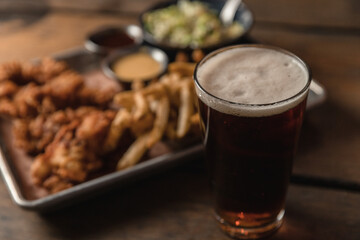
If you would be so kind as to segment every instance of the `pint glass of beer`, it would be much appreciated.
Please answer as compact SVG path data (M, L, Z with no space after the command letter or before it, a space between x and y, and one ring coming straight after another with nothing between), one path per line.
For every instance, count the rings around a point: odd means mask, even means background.
M198 99L201 119L200 123L205 147L205 159L215 201L215 214L221 229L231 236L240 239L252 239L267 236L280 227L284 214L284 205L294 157L305 110L307 96L311 79L310 72L306 64L294 54L278 48L261 45L237 45L217 50L206 56L197 66L194 73L195 86Z

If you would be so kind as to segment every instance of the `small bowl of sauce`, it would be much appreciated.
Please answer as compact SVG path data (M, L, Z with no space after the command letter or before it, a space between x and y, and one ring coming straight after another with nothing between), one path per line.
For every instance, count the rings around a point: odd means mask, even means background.
M130 87L133 81L141 81L147 83L163 74L166 71L168 63L168 58L165 52L159 49L151 47L144 46L125 50L121 50L114 53L104 60L103 66L103 70L106 75L111 78L119 81L127 89Z
M85 47L88 51L99 54L106 55L116 50L129 48L141 45L143 41L143 33L141 28L135 25L127 25L123 26L111 26L103 27L89 34L85 43Z

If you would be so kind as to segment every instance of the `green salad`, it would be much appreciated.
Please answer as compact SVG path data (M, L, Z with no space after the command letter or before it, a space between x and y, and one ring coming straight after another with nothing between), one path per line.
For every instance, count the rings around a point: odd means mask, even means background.
M240 36L244 30L242 25L236 22L229 26L225 27L221 22L216 12L208 8L207 5L201 2L183 0L174 5L144 14L143 19L145 29L152 34L156 41L167 42L174 46L185 47L189 46L193 48L204 47L216 44L225 39L231 39Z

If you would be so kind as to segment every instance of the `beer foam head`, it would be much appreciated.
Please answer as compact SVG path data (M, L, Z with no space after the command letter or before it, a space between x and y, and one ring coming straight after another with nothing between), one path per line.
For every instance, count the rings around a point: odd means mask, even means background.
M197 81L196 91L198 96L204 103L218 111L234 115L247 116L264 116L277 114L285 111L295 106L305 98L307 93L306 88L309 83L309 72L303 62L294 56L286 52L268 48L251 46L233 47L216 52L209 57L204 59L199 65L195 73L195 77Z

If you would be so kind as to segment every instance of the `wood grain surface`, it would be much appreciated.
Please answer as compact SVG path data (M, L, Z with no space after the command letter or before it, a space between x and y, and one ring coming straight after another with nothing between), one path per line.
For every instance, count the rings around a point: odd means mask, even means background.
M257 42L279 46L295 53L310 65L314 78L324 85L327 91L327 101L322 105L306 113L297 156L294 163L293 182L289 191L284 225L271 239L360 239L360 50L360 2L356 0L321 0L317 1L303 0L286 1L282 0L265 1L249 0L245 3L253 10L256 21L250 35ZM201 160L193 162L134 183L73 206L44 215L22 210L11 201L5 185L0 182L0 239L18 240L25 239L51 240L56 239L222 239L230 239L221 233L212 217L211 198ZM14 59L26 61L36 57L47 56L82 45L89 32L103 25L138 23L138 14L159 0L40 0L36 1L2 0L0 4L0 63Z
M103 239L131 239L146 240L171 239L175 240L206 239L214 239L223 240L230 239L217 228L211 209L211 197L204 171L192 163L142 181L121 189L114 189L109 193L68 208L44 215L40 215L24 211L13 206L10 200L0 200L0 239L25 239ZM355 193L310 187L304 187L297 185L292 185L289 190L284 226L270 239L316 240L320 239L335 240L340 239L344 236L350 240L356 240L360 238L359 220L360 209L358 205L360 201L360 195ZM0 185L0 197L4 199L5 186Z

